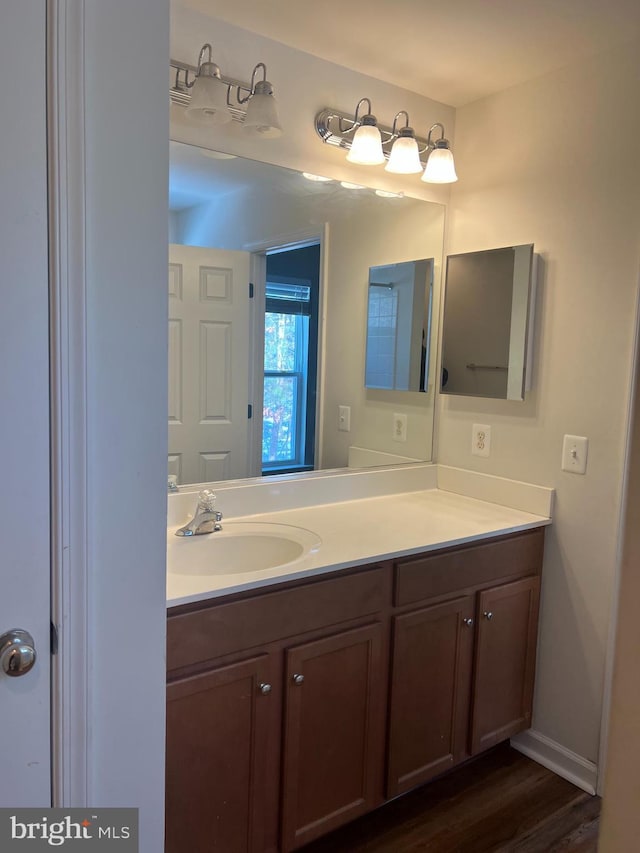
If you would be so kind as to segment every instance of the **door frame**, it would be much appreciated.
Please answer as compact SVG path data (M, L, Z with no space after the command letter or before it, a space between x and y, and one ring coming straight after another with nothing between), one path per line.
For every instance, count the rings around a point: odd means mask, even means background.
M85 168L84 101L77 89L84 79L84 3L80 0L47 0L49 189L51 400L51 613L57 633L58 654L52 655L52 803L55 808L88 804L89 740L89 655L88 594L87 465L87 388L85 246Z
M312 245L320 245L318 338L317 349L317 391L319 399L315 415L314 470L322 466L322 462L325 382L324 358L326 339L327 292L326 282L327 258L329 239L329 226L326 222L320 225L289 232L267 240L246 244L243 249L252 253L251 273L254 290L251 321L253 353L250 358L250 380L249 384L250 398L254 400L253 414L249 435L249 465L255 477L262 477L262 404L264 389L264 311L258 310L256 306L265 304L266 281L266 254L275 250L291 250Z
M166 237L169 113L166 85L170 17L169 0L138 0L135 5L94 0L46 0L47 27L50 248L52 464L52 616L59 638L52 679L53 805L63 807L139 807L141 853L162 850L164 794L164 742L166 603L166 430L166 373L156 367L166 362L166 286ZM130 523L141 514L145 524Z

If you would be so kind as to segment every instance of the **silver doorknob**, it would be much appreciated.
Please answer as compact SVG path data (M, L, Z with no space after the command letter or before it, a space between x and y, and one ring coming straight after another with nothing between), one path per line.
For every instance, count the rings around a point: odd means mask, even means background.
M19 629L14 629L0 635L0 664L7 675L14 677L23 675L31 670L36 660L36 653L32 636L26 631Z
M294 674L292 678L293 682L297 685L301 685L304 681L304 675L300 674Z
M268 695L272 690L272 685L268 683L261 682L258 686L259 690L262 695Z
M466 617L463 620L464 625L471 627L473 626L473 618Z
M493 614L492 611L484 611L483 615L487 620L491 620L493 618Z

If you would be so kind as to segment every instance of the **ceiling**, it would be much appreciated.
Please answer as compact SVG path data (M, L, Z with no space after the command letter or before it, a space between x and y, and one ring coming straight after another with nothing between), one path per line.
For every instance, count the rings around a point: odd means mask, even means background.
M305 0L272 0L260 3L255 0L179 0L185 6L359 72L382 79L445 104L461 106L640 36L640 0L445 0Z

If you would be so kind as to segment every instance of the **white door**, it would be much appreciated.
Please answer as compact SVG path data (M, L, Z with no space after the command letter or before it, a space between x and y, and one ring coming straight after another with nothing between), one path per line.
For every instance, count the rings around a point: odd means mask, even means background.
M249 473L249 431L250 297L250 253L171 244L169 250L169 450L168 473L176 475L178 483L199 483L246 477Z
M7 675L0 665L0 712L3 734L0 750L0 807L30 806L43 807L50 805L50 622L49 378L46 133L45 0L3 4L0 32L0 79L19 81L20 96L13 86L0 85L0 114L3 118L0 141L0 405L1 490L0 513L0 635L15 628L29 632L34 639L38 657L33 669L19 677ZM13 667L19 659L8 650L2 659Z

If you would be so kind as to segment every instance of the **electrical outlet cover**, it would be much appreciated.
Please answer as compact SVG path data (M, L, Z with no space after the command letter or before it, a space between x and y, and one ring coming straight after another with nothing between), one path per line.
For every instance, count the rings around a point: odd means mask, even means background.
M400 442L407 442L407 415L400 413L393 413L393 423L392 440Z
M471 451L473 455L484 457L489 457L490 453L491 439L491 429L490 425L478 424L473 424L472 429L472 434Z

